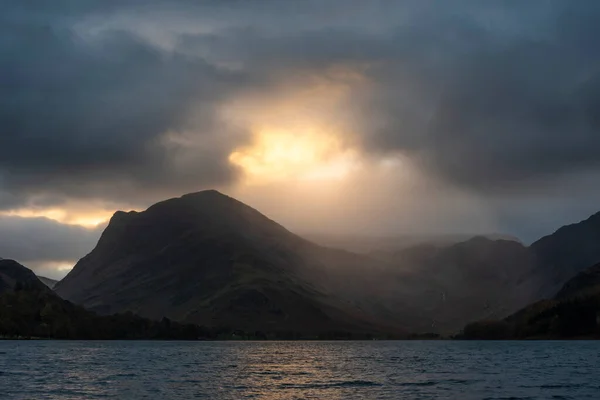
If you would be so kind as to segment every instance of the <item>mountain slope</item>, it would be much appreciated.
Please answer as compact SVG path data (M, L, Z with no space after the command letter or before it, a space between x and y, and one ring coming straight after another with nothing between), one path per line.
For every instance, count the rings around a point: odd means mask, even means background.
M58 282L58 281L53 279L41 276L37 276L39 280L51 289L53 289Z
M38 279L32 271L12 260L0 260L0 338L30 337L72 339L196 339L211 333L197 326L177 324L167 320L159 322L143 319L133 315L99 316L60 298Z
M577 297L584 297L588 295L594 295L600 293L600 263L583 271L567 282L557 294L554 298L559 300Z
M409 289L397 294L394 300L399 310L408 304L414 307L409 313L419 317L413 323L419 331L429 330L447 334L460 330L467 321L487 318L501 318L517 310L532 301L537 286L534 280L528 279L534 266L534 258L527 248L518 242L507 240L493 240L483 237L475 237L468 241L441 248L424 245L402 251L395 254L393 262L398 268L409 271L412 277Z
M143 212L116 213L93 251L77 263L76 267L54 288L61 297L103 313L131 311L146 317L158 319L164 317L211 326L226 326L250 330L288 330L320 332L333 329L374 330L384 327L363 310L364 303L342 300L337 296L331 296L331 291L341 290L337 277L340 273L346 276L347 288L352 286L350 280L352 273L369 267L378 268L372 260L340 251L321 248L293 234L248 206L215 191L205 191L158 203Z
M597 213L586 220L562 227L554 233L539 240L530 246L532 252L536 255L538 268L534 273L543 278L543 283L540 288L539 297L543 298L552 297L571 278L590 266L600 262L600 213Z
M49 289L36 276L32 271L24 267L15 261L6 259L0 259L0 294L17 290L29 290L43 292L49 292Z
M470 339L519 339L530 338L549 339L572 338L600 338L600 263L579 273L565 284L555 297L549 300L542 300L530 305L501 321L481 321L467 325L464 330L464 337Z

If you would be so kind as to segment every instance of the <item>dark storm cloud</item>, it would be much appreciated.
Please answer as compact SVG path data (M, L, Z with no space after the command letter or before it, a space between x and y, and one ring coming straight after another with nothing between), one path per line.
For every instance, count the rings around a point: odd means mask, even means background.
M0 87L0 122L3 132L0 138L0 203L5 209L43 192L59 202L61 196L118 198L126 185L131 192L178 190L227 182L233 175L225 157L235 144L217 135L225 129L213 119L214 105L249 84L269 90L268 83L301 69L318 72L329 66L350 63L367 65L363 72L372 81L374 90L356 97L366 149L378 153L398 150L410 155L430 171L448 181L485 191L534 180L539 176L598 167L600 84L599 52L596 45L600 7L596 1L547 1L529 2L415 2L279 2L71 2L6 2L0 28ZM194 165L176 166L180 148L164 145L165 132L192 129L203 144ZM150 41L140 24L149 22L153 37L175 36L175 46L168 50ZM100 20L102 29L83 37L81 25ZM195 109L199 116L191 127L189 116ZM217 66L229 63L238 67L234 70ZM206 25L208 32L193 31Z
M600 166L600 124L597 116L600 112L600 50L591 38L600 35L600 27L588 16L600 17L600 8L594 3L572 2L573 9L568 7L545 25L539 37L514 38L507 42L498 41L490 34L483 46L473 48L467 58L458 60L447 80L441 83L438 103L424 129L422 149L429 157L428 161L443 175L458 182L484 189L513 184L520 181L529 183L543 175L585 171Z
M319 25L310 28L285 30L280 27L268 29L243 27L209 35L185 36L180 43L184 50L202 52L227 61L243 60L246 66L270 74L302 68L318 71L335 64L367 65L363 71L375 85L371 93L358 93L355 102L362 115L362 132L368 149L377 152L399 151L409 155L424 167L444 180L484 193L493 193L505 189L518 192L519 186L535 184L550 174L569 174L600 168L600 50L596 42L600 34L600 3L592 1L538 1L534 2L455 2L449 3L423 2L437 7L416 7L409 9L390 4L387 11L403 22L396 23L382 15L380 27L373 20L364 22L359 16L356 23Z
M592 0L484 1L266 1L124 1L120 2L59 0L55 1L6 1L0 7L0 209L57 205L72 199L102 200L118 206L144 206L156 200L200 188L230 183L237 177L226 160L242 136L223 125L216 116L219 105L249 88L268 94L273 85L304 72L318 74L338 65L357 67L368 80L369 88L355 93L347 113L360 135L365 151L377 158L397 151L408 156L428 174L448 185L457 185L491 198L507 196L510 210L522 204L527 211L545 186L555 186L579 174L595 176L600 168L600 57L598 48L600 3ZM580 204L573 199L562 198L565 204ZM575 190L585 188L574 183L567 185Z
M196 185L216 184L229 181L232 173L224 158L208 119L193 127L186 125L186 117L193 107L208 109L234 86L240 84L240 77L217 68L196 57L187 57L162 50L128 31L110 31L95 36L83 37L72 28L72 18L79 15L75 3L57 2L57 8L27 9L32 14L26 14L21 6L5 5L4 16L0 16L0 128L0 207L11 208L41 192L60 203L60 194L77 197L98 196L113 199L119 195L110 191L112 186L120 189L125 185L136 187L173 187L192 183ZM215 141L188 166L198 171L194 176L180 176L172 158L179 150L175 144L165 143L164 133L181 131L192 128L208 143ZM59 5L68 6L66 16L60 13Z

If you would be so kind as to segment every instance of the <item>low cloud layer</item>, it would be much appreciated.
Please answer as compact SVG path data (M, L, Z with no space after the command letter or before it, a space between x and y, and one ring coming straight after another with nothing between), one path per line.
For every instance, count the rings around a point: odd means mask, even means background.
M24 2L14 0L0 5L0 214L13 210L58 208L90 202L107 209L140 208L167 197L211 187L239 194L262 210L303 231L323 229L305 216L313 212L332 215L311 202L312 195L286 214L276 200L298 198L295 183L282 182L275 196L243 188L243 170L230 161L230 154L252 143L254 131L226 113L233 109L243 121L254 124L298 91L314 85L315 102L303 100L298 118L315 113L309 107L319 108L370 168L356 176L351 187L361 187L360 193L348 189L357 205L338 218L342 230L365 226L366 217L351 217L359 212L377 214L367 225L387 231L459 231L500 230L531 240L551 228L580 219L600 208L600 194L593 183L600 177L600 53L598 47L600 4L592 0L542 0L534 2L428 1L308 1L302 2L172 1L74 2L65 0ZM67 243L74 228L45 221L2 217L0 229L7 233L40 226L36 238L60 231ZM2 250L26 260L59 259L61 254L40 254L6 240ZM373 165L402 159L400 172L374 177ZM322 107L324 96L344 96L333 108ZM410 179L402 176L408 170L416 171ZM263 104L256 113L252 104Z
M0 257L10 259L15 259L31 268L35 269L37 273L51 277L61 277L66 273L65 269L72 267L78 259L90 252L100 236L102 227L95 229L87 229L83 227L66 225L44 218L25 218L0 216Z

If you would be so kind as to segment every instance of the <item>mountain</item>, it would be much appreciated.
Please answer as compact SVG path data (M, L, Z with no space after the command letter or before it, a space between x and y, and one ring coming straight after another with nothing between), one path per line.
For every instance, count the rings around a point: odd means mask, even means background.
M476 322L466 326L462 336L468 339L525 339L529 338L546 339L585 338L600 338L600 263L581 272L564 285L554 298L547 300L542 300L528 306L503 320L492 320Z
M39 280L51 289L55 288L54 287L58 282L59 281L49 278L48 278L41 276L37 276Z
M458 331L470 320L500 318L510 314L536 298L532 297L538 286L537 282L530 277L535 265L535 260L529 249L518 242L510 240L494 240L480 236L463 242L444 247L437 247L433 245L421 245L398 252L393 255L392 262L395 267L406 271L411 275L410 289L395 294L395 309L402 309L412 304L412 310L405 313L419 318L410 322L413 329L421 332L428 330L448 334Z
M587 266L600 262L600 246L594 246L600 233L597 217L559 230L528 247L517 241L478 236L458 243L426 243L396 251L367 255L320 246L296 235L245 204L215 191L203 191L160 202L141 212L116 212L97 244L54 289L61 297L102 314L130 312L152 319L168 318L213 327L229 327L246 331L297 332L306 335L335 331L403 334L407 332L452 334L471 321L501 319L542 298L551 298L564 283Z
M578 297L585 297L589 295L594 295L600 293L600 263L581 272L565 284L555 297L556 299L560 300Z
M178 324L165 319L159 322L147 320L130 314L126 315L99 316L60 298L35 276L33 272L15 261L0 259L0 338L29 338L33 337L44 338L75 339L195 339L214 336L214 333L193 325Z
M24 267L15 261L6 259L0 259L0 294L11 292L17 290L25 290L36 291L44 293L49 291L46 285L41 282L32 271Z
M554 296L564 283L589 266L600 262L600 212L579 223L562 227L554 233L539 240L531 245L531 251L536 255L538 268L534 273L543 278L543 283L540 288L539 297L545 298Z
M506 240L519 241L519 239L513 236L502 234L486 234L482 235L466 234L410 235L368 236L367 235L312 233L301 234L302 237L322 246L341 249L357 253L388 257L394 253L407 249L417 247L424 245L429 246L444 247L469 240L475 236L482 236L492 240Z
M370 279L362 280L356 278L366 269L375 272L383 266L368 258L315 245L295 235L250 207L216 191L204 191L161 202L142 212L116 212L93 251L78 262L74 269L54 288L61 297L103 314L130 311L148 318L159 319L163 317L215 327L226 326L247 330L312 332L317 333L333 330L400 332L400 326L393 321L373 317L373 309L379 306L371 304L368 294L379 289ZM354 293L360 285L362 289L362 295L356 298L343 293Z

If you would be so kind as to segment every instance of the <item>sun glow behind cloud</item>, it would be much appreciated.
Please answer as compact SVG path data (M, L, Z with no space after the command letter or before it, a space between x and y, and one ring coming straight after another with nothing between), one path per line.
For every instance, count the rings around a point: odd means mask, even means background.
M343 180L361 168L361 157L354 142L356 134L352 125L350 99L355 91L368 85L361 74L349 68L340 67L326 72L319 76L296 76L292 83L282 84L268 93L254 93L234 99L223 107L223 119L238 130L249 132L250 136L246 143L234 149L229 156L229 162L242 170L245 177L243 183L251 185L279 182L299 182L310 183Z
M313 128L308 128L300 132L277 130L262 130L255 134L252 144L232 152L229 159L233 164L242 168L246 176L246 183L250 184L293 179L304 181L340 180L346 177L359 166L357 153L352 149L344 148L340 138Z

